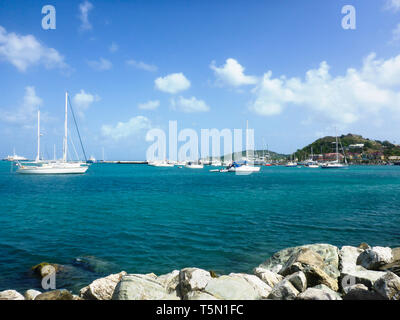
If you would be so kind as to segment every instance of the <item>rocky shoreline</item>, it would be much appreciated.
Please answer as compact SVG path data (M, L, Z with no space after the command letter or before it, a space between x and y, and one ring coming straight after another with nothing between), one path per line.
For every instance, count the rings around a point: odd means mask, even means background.
M0 300L266 300L400 300L400 248L372 247L364 243L358 247L350 246L337 247L327 244L313 244L289 248L279 251L253 270L253 274L233 273L226 275L218 275L213 272L197 268L186 268L158 276L153 273L145 274L129 274L124 271L98 279L81 289L78 296L65 289L59 289L42 292L31 289L22 294L14 290L0 291ZM42 263L34 267L34 271L43 278L54 272L59 273L58 265Z

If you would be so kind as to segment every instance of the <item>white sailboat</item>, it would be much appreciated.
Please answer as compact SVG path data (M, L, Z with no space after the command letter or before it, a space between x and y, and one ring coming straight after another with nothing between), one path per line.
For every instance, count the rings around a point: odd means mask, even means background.
M204 165L198 162L191 162L189 161L185 166L186 168L193 169L203 169L204 167Z
M60 161L46 161L40 160L40 135L41 137L40 128L40 111L38 111L38 131L37 135L38 143L38 147L36 159L33 163L35 165L25 164L23 165L18 162L17 163L18 168L16 172L22 174L82 174L86 172L89 167L85 163L80 161L76 162L69 161L67 160L68 148L68 94L66 91L65 98L65 122L64 127L65 130L63 144L63 159Z
M337 133L336 134L336 160L328 162L327 162L321 166L321 168L326 169L336 169L347 168L348 166L346 158L344 154L344 163L341 163L339 159L339 145ZM336 132L336 129L335 130ZM343 147L342 148L343 150Z
M314 161L314 158L313 149L311 146L311 158L307 161L306 166L306 167L311 168L319 168L319 165L317 161Z
M148 165L156 167L174 167L175 164L173 163L171 163L166 160L154 160L156 161L152 161L148 162Z
M246 122L246 159L244 163L242 164L238 164L237 162L233 162L231 165L226 168L228 172L235 172L241 174L249 174L255 172L259 172L261 168L262 167L256 167L248 163L249 157L249 152L248 148L249 144L248 137L248 119Z

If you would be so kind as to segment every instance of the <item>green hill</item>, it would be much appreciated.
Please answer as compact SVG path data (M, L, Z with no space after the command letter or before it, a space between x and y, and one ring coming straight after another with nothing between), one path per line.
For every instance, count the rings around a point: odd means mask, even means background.
M365 159L375 159L383 157L386 159L390 156L400 156L400 146L394 144L388 141L371 140L360 135L350 134L339 136L339 138L346 155L359 155ZM302 160L308 158L311 153L311 148L313 148L313 153L315 154L335 152L335 144L336 138L332 136L327 136L317 140L303 148L296 151L295 154L297 158ZM355 146L361 144L364 146ZM341 146L339 146L339 147L341 151Z

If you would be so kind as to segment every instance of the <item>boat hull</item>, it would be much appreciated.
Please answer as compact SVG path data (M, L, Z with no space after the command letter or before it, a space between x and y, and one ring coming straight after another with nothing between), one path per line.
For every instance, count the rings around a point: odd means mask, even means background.
M81 166L83 167L57 168L19 168L16 172L20 174L42 175L48 175L67 174L81 174L85 173L88 169L88 167Z

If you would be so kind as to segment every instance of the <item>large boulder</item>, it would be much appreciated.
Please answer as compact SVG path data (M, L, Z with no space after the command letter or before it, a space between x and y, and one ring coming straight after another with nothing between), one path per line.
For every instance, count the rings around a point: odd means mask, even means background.
M42 293L36 296L35 300L73 300L73 296L70 291L63 289L56 289L58 290L54 290Z
M283 276L276 273L267 269L263 269L263 268L258 267L254 269L253 273L269 286L272 288L284 278Z
M322 269L325 266L323 258L319 254L312 250L307 248L303 248L292 254L292 255L285 264L279 272L280 275L286 276L296 272L301 271L307 266L313 266L318 267Z
M217 278L213 278L209 281L204 289L205 292L213 296L218 299L225 300L254 300L261 299L259 292L255 289L253 284L251 284L241 276L228 276L224 275Z
M0 300L25 300L24 296L15 290L6 290L0 292Z
M242 273L232 273L228 276L235 277L240 277L247 281L254 289L257 293L261 300L262 299L266 299L270 293L272 289L272 288L255 275L251 275Z
M79 295L82 299L89 300L111 300L115 288L119 282L127 273L123 271L117 274L113 274L103 278L97 279L87 286L81 289Z
M393 248L392 251L393 258L393 262L386 264L383 265L379 267L379 270L384 271L390 271L394 273L399 276L400 276L400 248Z
M323 269L316 266L307 266L302 270L305 275L307 279L307 283L309 287L313 287L319 285L319 284L323 284L327 286L334 291L338 291L339 289L338 280L335 278L330 277Z
M186 297L187 300L218 300L217 298L210 294L205 292L199 291L192 291L188 293Z
M342 300L340 296L338 294L327 287L320 285L322 286L313 287L309 288L302 293L301 293L295 298L298 300Z
M180 271L179 276L179 283L180 293L183 299L186 295L189 291L200 291L204 289L212 278L210 272L202 269L196 268L185 268Z
M378 247L379 246L364 250L358 257L356 263L360 265L369 270L377 270L383 265L391 263L393 260L392 249L388 247Z
M285 279L291 283L300 293L305 291L307 287L307 279L305 275L302 271L300 271L295 273L294 273L286 277Z
M339 277L340 273L338 269L339 265L338 248L332 245L328 244L311 244L302 246L287 248L280 251L276 253L259 266L259 268L266 269L271 271L275 273L279 273L284 265L285 265L291 256L292 256L302 249L309 249L313 251L321 256L325 265L324 270L328 275L334 278Z
M382 296L377 293L374 291L367 289L369 288L362 284L355 284L344 288L344 291L343 300L383 300Z
M37 290L32 289L28 289L30 290L25 291L24 296L26 300L35 300L36 297L40 294L41 294L41 292Z
M170 293L177 292L179 284L179 276L180 272L179 270L175 270L165 275L160 275L157 279L166 289L168 293Z
M63 267L63 266L58 264L45 262L42 262L36 265L31 268L34 273L38 275L42 278L52 273L60 271Z
M359 248L348 246L343 246L339 252L340 262L340 268L341 274L339 283L340 283L342 288L356 284L363 284L369 288L372 288L374 282L384 274L384 272L367 270L367 269L360 265L357 265L357 258L365 251Z
M400 277L391 272L386 272L383 276L378 279L374 284L373 289L377 292L383 297L388 300L400 300Z
M285 279L280 282L274 286L271 292L268 297L268 299L275 300L294 300L299 294L300 293L296 288L288 279Z
M122 277L122 278L115 288L114 292L112 296L112 300L175 300L179 299L176 294L172 294L168 293L165 287L158 281L156 276L151 274L150 275L136 274L129 274Z

